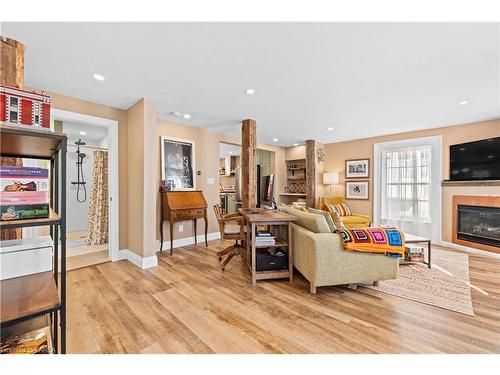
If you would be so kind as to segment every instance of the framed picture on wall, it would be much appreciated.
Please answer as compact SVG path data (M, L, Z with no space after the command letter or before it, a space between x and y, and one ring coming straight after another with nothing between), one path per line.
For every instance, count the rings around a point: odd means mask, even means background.
M369 181L345 181L345 199L369 200Z
M357 159L355 160L346 160L345 174L345 178L369 178L369 163L370 159Z
M195 142L191 140L179 139L165 136L161 136L161 178L167 190L196 190Z

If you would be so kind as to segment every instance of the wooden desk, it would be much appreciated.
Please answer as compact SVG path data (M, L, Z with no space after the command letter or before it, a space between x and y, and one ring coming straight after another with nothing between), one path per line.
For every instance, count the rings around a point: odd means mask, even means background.
M261 208L251 209L246 209L242 208L238 211L244 216L247 226L247 239L246 243L247 249L247 264L252 275L252 285L255 286L257 280L269 279L288 278L292 283L293 279L293 254L291 228L290 223L296 220L296 216L280 211L269 211ZM256 249L261 247L263 248L276 247L288 248L288 260L289 261L288 270L260 271L256 271ZM257 225L268 225L273 233L276 237L276 243L272 246L267 245L257 246L255 241L256 235L256 229Z
M164 191L160 190L161 200L161 209L160 232L161 236L160 241L160 251L162 251L163 243L163 225L164 221L169 221L170 225L170 241L171 245L170 250L170 255L172 254L173 244L173 227L175 222L181 221L192 220L194 228L194 237L195 245L197 242L197 219L202 217L205 221L205 243L208 247L207 236L208 231L207 210L207 203L203 195L202 191Z

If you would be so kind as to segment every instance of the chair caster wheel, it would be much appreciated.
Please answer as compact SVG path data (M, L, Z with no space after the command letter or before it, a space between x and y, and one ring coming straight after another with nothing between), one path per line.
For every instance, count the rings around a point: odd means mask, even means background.
M222 257L220 255L218 258L219 262L222 261Z
M222 267L221 270L224 271L225 271L225 267Z

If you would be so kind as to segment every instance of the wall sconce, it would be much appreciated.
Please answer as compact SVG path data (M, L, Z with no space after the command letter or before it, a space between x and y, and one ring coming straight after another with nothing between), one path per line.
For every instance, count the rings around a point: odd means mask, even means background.
M325 172L323 175L323 184L325 185L329 185L330 187L330 197L331 195L331 186L333 185L337 185L339 182L339 173L337 172Z

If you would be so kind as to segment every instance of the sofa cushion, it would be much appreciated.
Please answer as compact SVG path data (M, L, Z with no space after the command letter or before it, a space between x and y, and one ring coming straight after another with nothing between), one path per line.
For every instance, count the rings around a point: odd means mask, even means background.
M314 214L318 214L324 216L327 223L329 227L331 232L333 233L335 232L337 228L330 214L326 211L319 210L311 208L307 208L307 212L313 213Z
M315 214L298 210L291 207L286 206L281 208L282 210L288 213L297 217L295 224L296 224L312 232L317 233L331 233L330 227L329 227L325 218L323 215Z
M337 230L346 228L342 217L336 212L331 212L330 215L332 219Z

